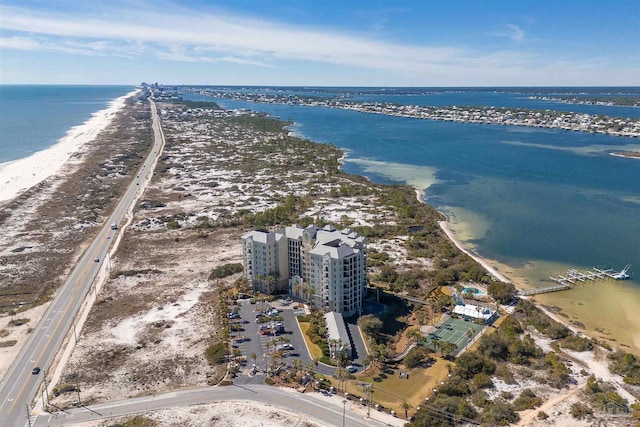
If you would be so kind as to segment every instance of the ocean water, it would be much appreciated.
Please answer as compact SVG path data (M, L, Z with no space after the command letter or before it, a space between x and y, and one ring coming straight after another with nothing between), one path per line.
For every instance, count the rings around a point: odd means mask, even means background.
M54 145L60 138L64 137L70 128L81 124L90 118L92 114L107 107L109 102L133 90L134 86L58 86L36 85L0 85L0 163L21 159Z
M215 99L225 108L251 108L296 121L291 131L315 141L334 144L346 151L345 171L364 175L378 182L407 182L424 190L426 201L448 215L458 240L524 287L538 287L552 284L548 277L563 274L570 268L585 270L595 266L619 269L632 263L633 278L628 281L604 281L580 285L574 290L535 297L542 303L554 308L570 322L603 338L618 342L640 353L640 318L637 314L640 300L640 160L610 156L611 151L626 150L640 151L640 139L548 129L446 122L402 118L315 107L258 104L225 99ZM499 100L529 102L517 94L505 93L498 96L484 91L470 96L495 99L491 105L500 106ZM571 105L570 107L591 107L601 115L621 107ZM394 100L394 95L365 95L375 100ZM400 95L396 102L417 96ZM456 92L450 96L457 99L462 95Z

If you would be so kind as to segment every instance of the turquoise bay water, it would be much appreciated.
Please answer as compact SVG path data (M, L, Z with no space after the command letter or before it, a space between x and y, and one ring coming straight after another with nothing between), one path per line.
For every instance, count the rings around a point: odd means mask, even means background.
M81 124L90 118L92 114L107 107L109 102L133 90L133 86L80 86L0 85L0 163L24 158L55 144L57 140L65 136L70 128Z
M539 295L534 298L557 313L568 323L592 336L640 355L640 255L640 160L614 157L609 152L623 150L640 151L640 139L548 129L446 122L401 118L314 107L257 104L216 98L223 107L254 109L295 121L291 131L315 141L334 144L347 152L344 171L364 175L377 182L405 182L425 190L426 201L446 214L456 238L468 249L483 257L495 268L521 286L538 287L552 285L548 277L563 274L570 268L585 270L596 266L620 269L632 263L632 280L620 281L609 280L577 285L569 291ZM606 114L612 107L591 106Z
M226 108L248 108L264 111L296 122L293 131L312 140L337 145L347 152L346 171L361 174L380 182L423 181L433 183L426 191L426 201L468 227L468 235L460 237L471 244L481 256L512 266L523 266L533 261L583 268L606 265L620 269L629 262L640 270L640 160L619 158L609 155L612 150L640 150L640 139L548 129L457 123L411 119L313 107L258 104L225 99L215 99ZM416 167L425 167L424 171L434 171L434 176L415 179ZM543 278L561 271L539 271L536 275ZM407 175L399 167L387 168L389 164L406 165Z

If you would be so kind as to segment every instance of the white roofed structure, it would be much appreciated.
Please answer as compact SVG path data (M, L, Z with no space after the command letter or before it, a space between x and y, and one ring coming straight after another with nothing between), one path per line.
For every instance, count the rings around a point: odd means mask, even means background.
M337 352L344 352L348 358L352 358L352 351L350 343L350 340L343 317L340 313L334 312L328 312L324 314L325 321L327 328L327 335L330 345L329 344L330 356L332 359L336 358Z

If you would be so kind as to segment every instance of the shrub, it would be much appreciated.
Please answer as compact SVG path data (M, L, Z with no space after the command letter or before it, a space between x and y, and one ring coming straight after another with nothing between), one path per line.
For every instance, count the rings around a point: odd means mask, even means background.
M542 400L539 396L538 398L533 391L529 389L524 389L519 396L513 403L516 410L520 411L528 409L534 409L542 404Z
M472 351L468 351L457 358L456 362L458 374L467 379L470 379L480 372L490 375L494 373L497 365L492 361Z
M243 266L239 263L229 263L221 266L217 267L211 272L209 276L209 280L220 279L243 271Z
M465 396L470 393L468 381L460 376L456 375L451 378L438 388L438 392L450 396Z
M472 382L475 388L477 389L488 388L493 387L493 383L491 377L485 373L481 372L481 373L476 374L473 378Z
M471 399L472 403L476 406L481 408L485 408L488 405L492 403L488 396L486 392L482 390L479 390L472 394Z
M502 304L508 303L510 301L514 298L516 291L515 287L512 283L497 282L493 282L488 286L487 290L490 296L497 301Z
M382 266L380 273L377 278L378 280L383 281L389 283L393 283L398 278L398 274L394 268L388 266L384 266L383 268Z
M406 367L411 369L416 367L420 365L424 360L427 353L426 349L423 347L414 347L407 355L403 361Z
M559 341L561 347L570 349L576 351L580 352L587 351L591 351L593 348L593 344L590 339L576 336L577 335L570 335Z
M173 220L166 223L166 228L169 229L177 229L182 228L177 220Z
M205 351L205 354L208 361L211 365L217 365L221 364L225 362L226 351L226 347L223 341L211 344Z
M591 415L592 415L592 411L590 407L584 404L578 402L571 405L571 413L574 418L578 419L582 419Z
M623 376L626 383L634 385L640 385L640 362L637 357L632 354L619 351L609 356L612 361L610 364L609 368L611 372Z
M507 426L516 422L520 419L519 415L514 410L514 406L506 402L495 402L494 404L487 407L483 413L482 421L489 424L503 426Z

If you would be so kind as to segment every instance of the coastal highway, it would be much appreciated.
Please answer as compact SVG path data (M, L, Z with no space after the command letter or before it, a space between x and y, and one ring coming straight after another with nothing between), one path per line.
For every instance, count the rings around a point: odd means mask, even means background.
M376 419L376 411L372 411L372 419L366 419L362 416L347 410L343 412L342 396L333 396L328 399L336 399L330 403L293 391L285 391L281 389L264 385L253 385L246 387L233 386L217 387L209 387L175 392L159 395L142 397L93 405L52 414L39 415L34 419L33 427L42 427L68 426L79 423L104 419L119 416L129 415L167 408L227 401L255 401L269 403L281 407L324 425L338 426L347 425L351 427L386 426L387 424Z
M151 178L155 163L163 148L164 139L155 103L150 100L154 138L153 146L149 154L103 227L81 257L79 261L63 285L58 291L44 316L34 329L17 358L0 383L0 427L21 427L27 425L27 408L33 400L38 389L43 382L45 371L50 369L56 355L60 349L66 335L71 332L75 334L76 315L108 255L111 243L119 230L111 230L111 223L120 224L126 215L132 208L146 180ZM31 374L35 367L42 368L38 374Z

